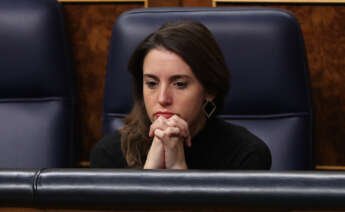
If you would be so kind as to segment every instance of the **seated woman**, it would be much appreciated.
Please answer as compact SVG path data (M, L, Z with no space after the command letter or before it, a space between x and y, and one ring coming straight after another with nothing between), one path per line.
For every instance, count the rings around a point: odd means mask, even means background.
M226 65L224 57L217 43L209 30L200 23L192 21L180 21L164 25L141 42L130 59L128 70L132 75L134 84L134 105L131 112L125 119L125 125L119 130L104 138L93 147L91 154L91 167L98 168L123 168L128 167L150 169L220 169L224 170L237 169L270 169L271 163L271 156L270 151L264 142L244 128L228 123L216 117L217 113L221 111L224 99L229 89L230 79L230 73Z

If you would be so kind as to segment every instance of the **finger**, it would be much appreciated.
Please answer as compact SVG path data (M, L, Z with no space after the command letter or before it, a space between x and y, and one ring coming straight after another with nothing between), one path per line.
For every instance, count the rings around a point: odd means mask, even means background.
M157 128L157 129L154 130L154 137L155 135L158 139L163 140L165 133L164 134L163 130Z
M170 126L172 127L176 127L180 128L182 135L182 136L187 137L188 137L188 127L184 120L176 115L172 116L172 117L168 119L166 123Z
M188 147L191 147L192 146L191 137L190 135L186 140L186 143Z
M183 132L183 135L185 138L186 145L189 147L191 147L191 137L188 124L187 123L187 122L178 116L177 116L173 118L175 119L174 120L178 123L177 124Z
M177 138L180 134L180 129L176 127L168 127L168 128L164 130L158 129L157 128L154 132L154 135L159 139L164 141L172 137L177 136Z
M169 127L164 131L166 131L166 135L169 137L175 136L179 136L181 131L178 127Z
M186 121L179 117L180 116L175 115L173 116L167 120L167 124L170 126L177 127L181 129L182 136L185 137L187 147L191 147L191 138L189 130L189 127Z
M149 134L149 135L151 138L154 134L155 129L156 129L160 128L159 129L163 130L168 127L167 122L166 124L167 119L162 116L159 117L159 118L154 121L150 127Z

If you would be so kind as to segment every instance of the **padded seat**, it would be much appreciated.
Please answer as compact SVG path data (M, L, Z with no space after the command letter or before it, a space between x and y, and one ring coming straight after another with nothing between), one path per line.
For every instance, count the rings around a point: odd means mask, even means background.
M74 121L73 112L74 100L72 88L72 72L68 54L61 9L55 0L0 0L0 7L0 128L0 168L46 168L71 167Z

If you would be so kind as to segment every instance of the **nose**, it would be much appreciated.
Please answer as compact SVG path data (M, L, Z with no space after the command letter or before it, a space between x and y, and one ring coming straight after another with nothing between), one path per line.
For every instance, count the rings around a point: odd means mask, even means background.
M172 97L170 93L169 88L168 86L163 86L165 85L161 86L160 91L159 89L158 103L163 106L167 106L171 104L172 102Z

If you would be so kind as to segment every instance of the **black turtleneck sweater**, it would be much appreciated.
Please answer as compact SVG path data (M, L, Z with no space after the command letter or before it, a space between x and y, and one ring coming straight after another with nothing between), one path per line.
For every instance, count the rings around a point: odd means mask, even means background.
M257 137L244 128L224 121L222 119L214 118L215 119L208 120L205 126L197 135L192 138L192 145L190 148L185 145L185 157L187 165L189 169L206 169L229 170L255 170L270 169L271 165L271 154L269 149L266 144ZM126 168L127 164L121 149L121 135L119 131L116 131L102 139L92 148L90 160L92 168Z

